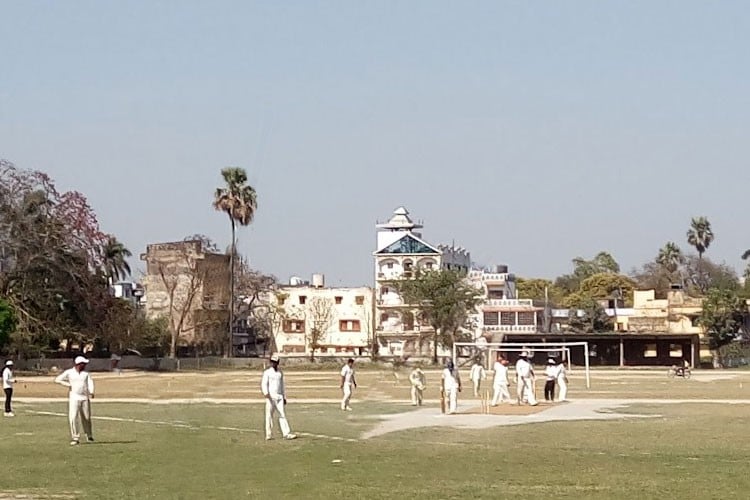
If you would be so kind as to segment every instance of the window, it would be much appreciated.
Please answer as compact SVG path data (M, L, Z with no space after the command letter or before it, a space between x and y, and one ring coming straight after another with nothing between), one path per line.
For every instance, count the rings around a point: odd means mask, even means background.
M355 332L359 332L361 328L359 320L339 320L339 331Z
M425 268L428 270L432 270L433 268L433 262L428 262L425 264Z
M283 329L285 333L304 333L305 329L304 320L285 320L283 324Z
M277 296L278 304L280 305L284 305L286 298L286 297L282 295L278 295L280 296Z
M499 317L497 312L484 312L483 315L483 321L484 325L489 326L497 326L499 323Z
M386 264L386 268L388 269L392 269L394 265L393 262L389 262Z
M523 311L518 313L518 325L535 325L535 316L534 312Z
M655 343L651 343L653 344L645 344L644 347L643 357L646 358L653 358L657 357L657 347Z
M501 325L515 325L516 323L515 313L513 312L501 312L500 318L501 322Z
M299 297L299 304L301 305L305 305L306 303L306 296L302 295L300 296Z
M339 305L343 303L342 302L343 297L341 296L335 296L335 304Z
M504 297L504 291L502 290L495 289L491 289L489 290L488 291L488 298L491 299L503 299Z
M363 305L364 303L364 296L356 296L355 301L357 305Z

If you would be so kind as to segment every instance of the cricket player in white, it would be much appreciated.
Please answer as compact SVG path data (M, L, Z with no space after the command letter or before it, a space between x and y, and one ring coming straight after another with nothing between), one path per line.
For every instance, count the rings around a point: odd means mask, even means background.
M474 394L475 397L479 397L479 393L481 381L486 379L486 373L484 368L481 363L481 359L477 359L472 366L470 372L470 378L473 384Z
M92 432L90 399L94 398L94 385L93 380L89 373L85 370L89 360L82 356L77 356L74 361L75 366L65 371L55 378L54 382L69 388L69 418L71 437L70 445L79 445L80 433L78 422L79 418L89 442L93 442L94 440Z
M538 402L535 397L534 390L533 370L529 361L527 360L528 352L524 351L521 354L516 364L517 390L518 403L519 405L526 399L529 405L534 406L538 405Z
M494 364L493 397L492 406L497 406L499 402L511 402L508 386L509 386L508 373L508 360L502 356L498 356L497 360Z
M455 414L457 410L457 395L461 390L461 383L458 371L454 366L453 361L449 360L442 374L442 386L445 396L448 400L448 414Z
M565 364L562 359L557 367L557 383L559 387L558 401L567 401L567 389L568 379L566 373Z
M285 408L286 402L283 374L279 367L279 354L273 354L270 359L271 367L267 368L263 373L261 383L261 391L266 400L265 409L265 430L266 440L272 440L273 419L274 413L278 413L279 425L284 439L295 439L297 436L291 432L285 413Z
M354 360L350 358L341 370L341 378L340 387L343 392L343 398L341 402L341 410L348 411L352 411L352 409L349 405L353 390L357 386L353 368Z
M423 393L426 383L426 379L424 373L419 366L414 368L409 377L411 385L411 390L412 406L421 406L423 401Z

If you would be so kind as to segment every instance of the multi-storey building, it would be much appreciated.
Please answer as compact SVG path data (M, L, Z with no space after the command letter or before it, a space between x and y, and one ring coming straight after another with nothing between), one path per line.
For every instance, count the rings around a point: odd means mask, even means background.
M405 303L398 290L397 284L401 280L413 278L416 270L420 268L427 270L444 268L468 271L471 264L469 252L462 248L444 245L434 246L422 239L421 230L423 225L412 220L404 207L398 207L387 222L377 224L377 235L376 250L373 254L375 267L375 318L376 332L382 354L402 355L407 354L425 354L430 352L434 330L426 321L420 321L418 309L414 304Z
M145 290L143 303L146 317L153 318L165 316L175 330L179 330L178 345L210 344L214 350L223 348L228 340L224 332L228 332L229 276L229 255L207 252L200 240L150 244L145 252L140 259L146 262L146 274L142 282Z
M373 291L370 287L348 288L325 288L323 275L314 275L311 284L293 278L293 284L280 286L267 299L274 303L273 335L276 350L281 353L360 355L368 353L373 343Z

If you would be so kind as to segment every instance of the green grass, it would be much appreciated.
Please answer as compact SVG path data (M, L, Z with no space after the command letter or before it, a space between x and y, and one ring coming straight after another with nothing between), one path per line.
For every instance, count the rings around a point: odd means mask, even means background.
M231 499L236 498L479 498L540 497L617 499L622 498L747 498L750 487L750 440L747 436L747 405L708 405L704 404L632 406L628 412L656 414L659 418L598 422L563 422L478 430L427 428L393 433L367 441L349 442L307 437L292 441L263 441L261 405L164 405L94 404L95 415L183 423L191 428L145 423L94 420L96 443L69 447L65 417L38 415L32 411L66 412L66 404L18 405L17 418L0 420L0 453L3 457L0 491L54 495L67 492L73 498ZM377 422L373 416L407 409L386 403L360 403L354 413L341 413L335 405L289 405L288 412L293 430L354 439ZM240 431L219 430L215 427L235 427Z

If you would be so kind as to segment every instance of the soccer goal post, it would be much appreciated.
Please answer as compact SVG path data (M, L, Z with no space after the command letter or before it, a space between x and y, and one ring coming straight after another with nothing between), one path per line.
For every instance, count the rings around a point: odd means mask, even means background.
M570 350L574 348L583 348L586 387L590 389L590 374L589 351L588 342L581 342L569 342L547 343L542 342L522 343L499 343L477 342L456 342L453 346L453 362L458 366L459 357L464 358L473 358L482 355L489 364L490 355L497 352L513 352L528 351L533 359L533 353L540 353L561 352L567 359L569 370L571 366L570 355Z

